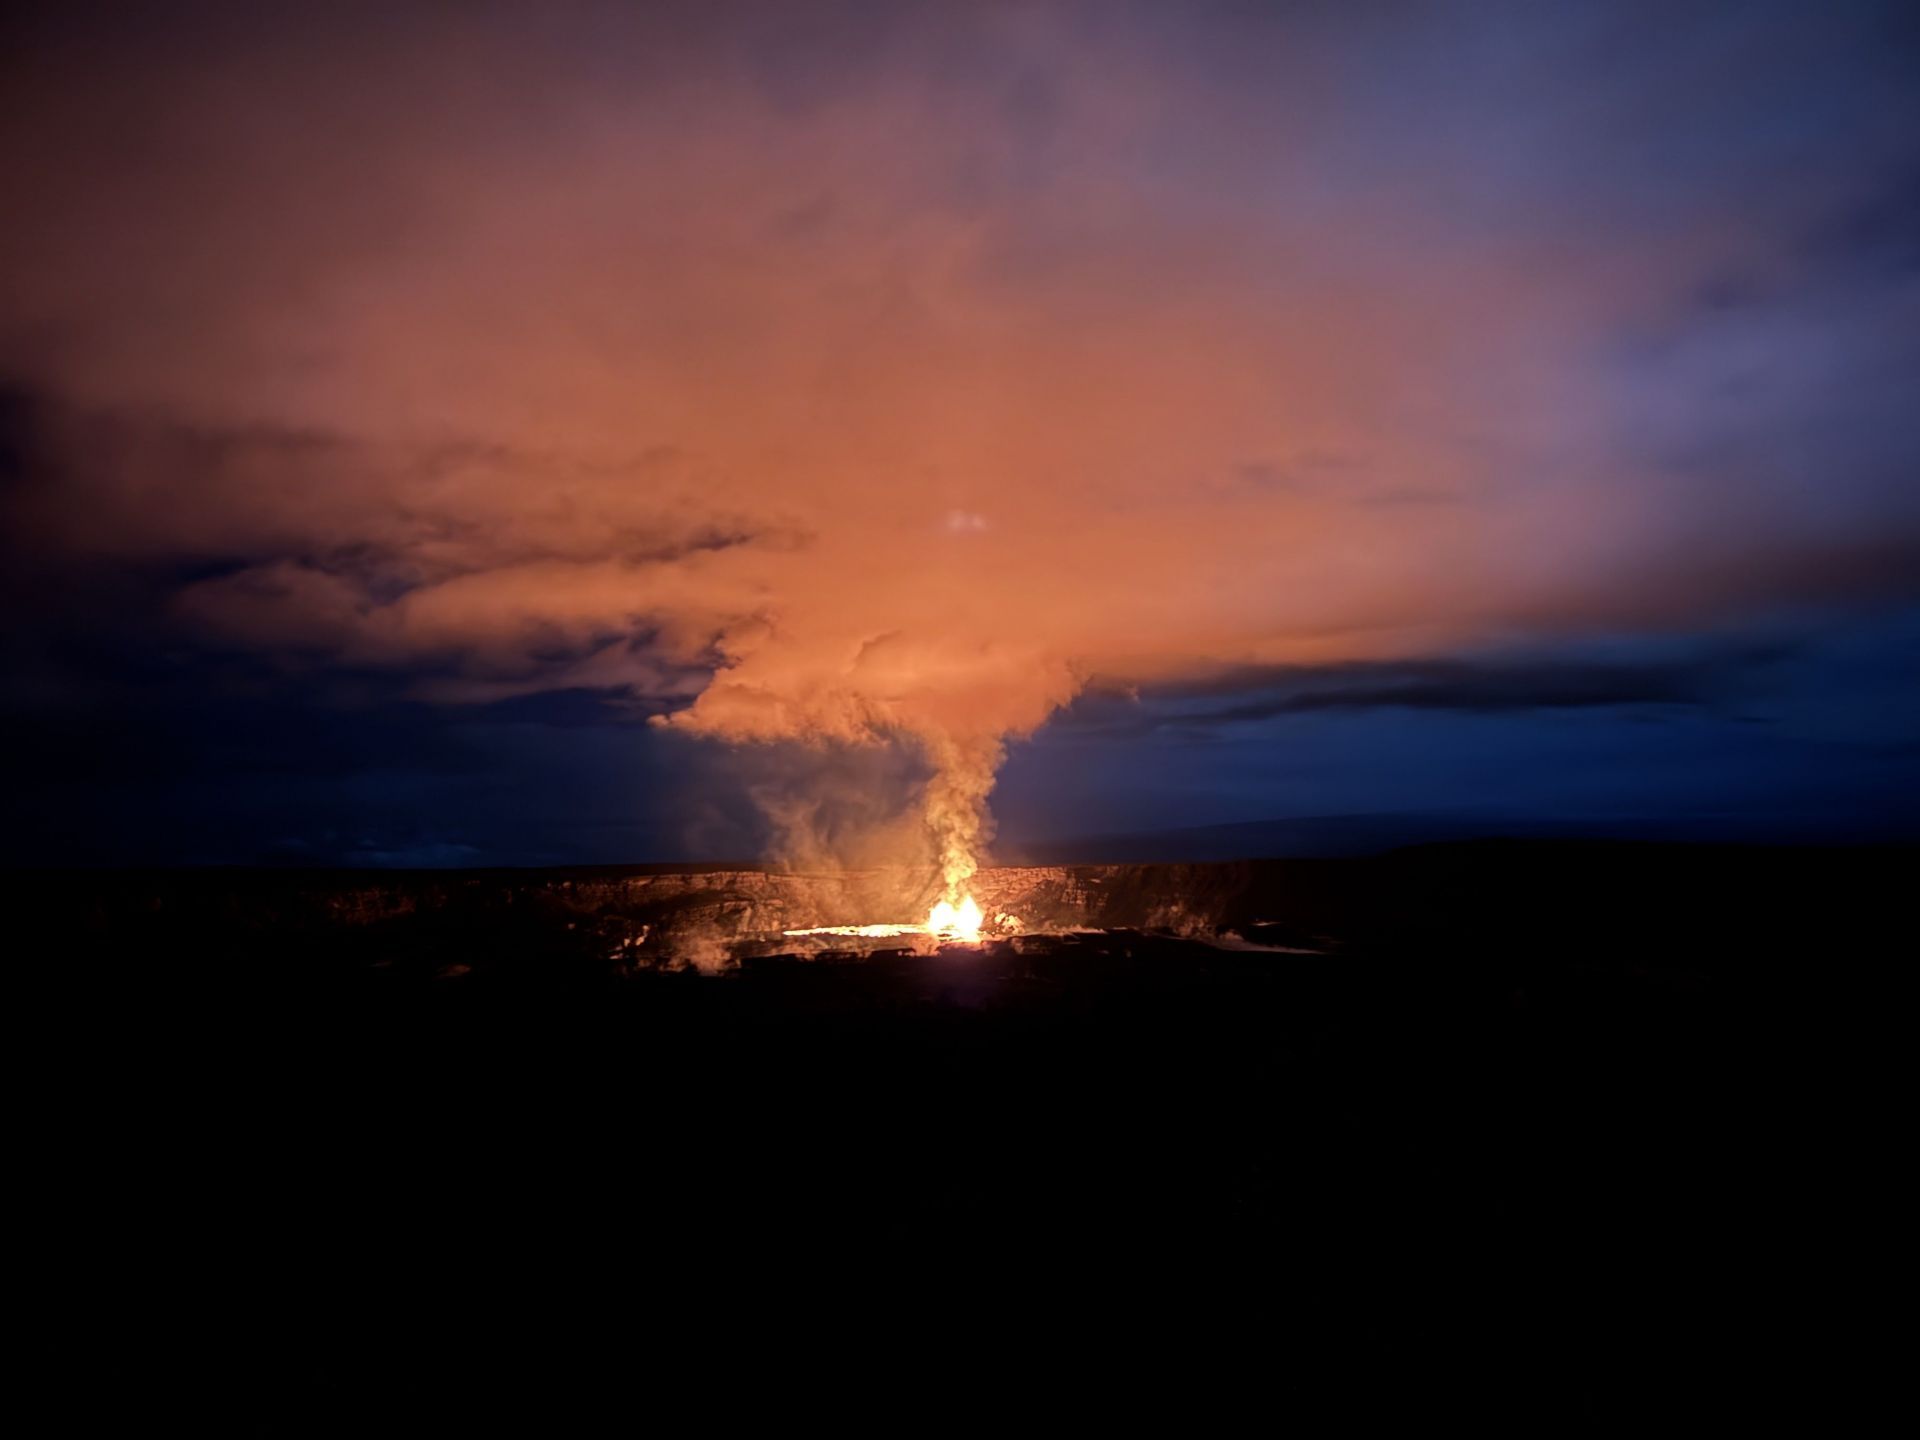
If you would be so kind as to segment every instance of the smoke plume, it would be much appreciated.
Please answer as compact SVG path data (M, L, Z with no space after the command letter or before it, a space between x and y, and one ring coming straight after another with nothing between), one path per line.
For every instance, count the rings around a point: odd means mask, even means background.
M862 809L776 785L762 791L796 864L907 850L961 889L990 834L987 802L1003 752L1084 689L1445 655L1517 636L1667 628L1911 583L1920 525L1911 485L1911 275L1871 231L1845 228L1911 178L1916 91L1861 27L1779 13L1752 28L1733 84L1718 11L1604 7L1573 25L1532 5L1382 27L1332 8L774 4L323 8L263 26L252 7L184 6L102 28L52 11L1 47L0 371L19 398L22 461L0 497L15 551L76 571L152 576L168 641L346 677L398 676L415 699L466 704L573 687L610 695L685 736L910 756L864 772L889 801ZM1850 84L1801 102L1802 127L1770 121L1798 77L1843 58ZM1662 45L1656 70L1620 65L1651 15Z

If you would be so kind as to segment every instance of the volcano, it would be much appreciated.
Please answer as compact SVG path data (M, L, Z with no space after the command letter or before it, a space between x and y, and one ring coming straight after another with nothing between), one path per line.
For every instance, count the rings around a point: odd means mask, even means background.
M691 967L719 974L750 958L867 953L915 939L923 950L1008 943L1030 953L1063 936L1119 930L1235 947L1286 939L1304 949L1338 944L1332 935L1311 936L1299 927L1320 924L1327 869L1312 862L1207 864L990 867L977 872L972 886L985 919L963 930L917 923L941 893L937 876L888 869L808 874L735 867L626 867L553 871L207 873L119 877L104 881L79 904L95 934L128 936L152 926L204 924L213 950L234 934L288 933L291 944L393 954L381 963L420 964L422 956L465 955L463 973L488 962L526 973L598 957L611 972Z
M1872 923L1887 893L1874 882L1910 848L1744 850L1736 847L1564 842L1480 842L1423 846L1364 858L981 868L972 886L990 926L972 946L918 924L941 889L938 876L897 869L795 874L743 866L639 866L528 870L363 871L237 870L79 872L37 877L17 894L22 911L58 920L67 945L101 968L181 981L239 969L254 983L287 981L296 974L485 974L527 981L697 971L723 977L750 960L863 956L917 937L922 951L1006 948L1033 955L1094 934L1125 933L1228 951L1271 950L1448 964L1518 956L1551 967L1574 963L1639 973L1764 973L1787 957L1825 948L1835 928ZM1750 903L1756 888L1774 898L1763 910Z
M174 1177L142 1198L144 1223L190 1239L215 1216L228 1243L291 1236L316 1257L416 1256L424 1244L462 1268L516 1244L640 1294L667 1266L828 1255L927 1284L959 1267L1157 1266L1343 1306L1410 1266L1480 1294L1521 1295L1548 1267L1554 1284L1621 1296L1676 1265L1739 1268L1772 1223L1750 1200L1779 1182L1771 1161L1799 1112L1768 1078L1805 996L1844 997L1866 970L1913 858L1910 850L1751 850L1629 845L1489 843L1421 848L1350 860L984 868L973 879L984 909L1020 916L1020 931L972 944L783 933L918 911L933 878L687 867L428 872L197 871L41 874L8 897L39 939L38 966L63 981L63 1073L78 1076L87 1145L128 1173ZM75 1202L105 1230L118 1193L104 1188ZM241 1186L262 1203L206 1207Z

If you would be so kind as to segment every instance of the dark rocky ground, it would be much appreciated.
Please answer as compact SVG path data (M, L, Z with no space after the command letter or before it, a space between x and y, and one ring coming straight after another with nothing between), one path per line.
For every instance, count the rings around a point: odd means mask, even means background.
M1626 1364L1664 1363L1807 1261L1799 1228L1851 1171L1833 1067L1900 954L1913 852L1489 843L1416 849L1368 859L1007 872L982 882L1052 924L1103 928L934 954L784 955L754 927L797 918L840 884L742 872L14 873L9 906L55 989L17 1022L60 1040L39 1113L66 1149L71 1212L156 1275L236 1266L270 1288L436 1275L430 1286L566 1281L606 1298L652 1294L668 1276L810 1272L789 1297L870 1280L928 1297L974 1295L1005 1278L1136 1295L1150 1282L1211 1287L1256 1319L1367 1334L1390 1312L1444 1328L1491 1304L1548 1347L1570 1314L1634 1316L1606 1334ZM712 975L655 959L698 918L735 917L737 965ZM1224 929L1300 952L1217 948L1207 938Z

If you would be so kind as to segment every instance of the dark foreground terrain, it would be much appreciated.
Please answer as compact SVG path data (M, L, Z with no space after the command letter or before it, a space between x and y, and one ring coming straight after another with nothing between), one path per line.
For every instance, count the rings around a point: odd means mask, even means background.
M1449 1330L1490 1305L1549 1348L1576 1315L1609 1337L1582 1364L1690 1355L1703 1327L1786 1283L1809 1199L1841 1173L1845 1140L1824 1107L1835 1043L1902 946L1894 921L1913 852L1491 844L1422 848L1369 859L1027 873L1110 929L927 954L785 956L752 942L723 974L647 958L663 927L661 896L629 871L342 875L198 872L13 876L12 911L48 920L40 945L65 982L46 1013L67 1026L60 1134L73 1151L71 1208L133 1266L173 1277L236 1270L267 1295L319 1286L386 1313L393 1292L558 1286L612 1305L648 1305L671 1275L724 1295L798 1271L779 1320L756 1307L732 1323L781 1326L856 1283L898 1287L893 1304L988 1304L1006 1327L1050 1324L1043 1293L1136 1295L1169 1282L1213 1295L1137 1324L1295 1326L1362 1338L1390 1320ZM766 895L767 876L695 884L703 906ZM1206 937L1225 928L1272 949L1221 949Z

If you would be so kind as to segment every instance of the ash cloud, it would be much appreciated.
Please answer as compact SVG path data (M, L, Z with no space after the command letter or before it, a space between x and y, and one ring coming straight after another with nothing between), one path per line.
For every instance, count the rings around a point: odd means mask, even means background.
M133 11L28 16L1 63L0 372L15 378L2 499L9 549L52 589L86 591L87 627L296 673L372 679L411 704L486 705L549 692L605 694L682 732L740 742L879 748L867 780L930 806L948 867L987 834L986 800L1001 754L1098 678L1148 685L1305 666L1328 678L1290 705L1495 705L1685 685L1675 676L1535 671L1525 686L1457 658L1495 641L1712 627L1768 607L1867 606L1910 598L1917 564L1913 210L1888 200L1920 163L1915 27L1903 6L1513 6L1392 18L1192 5L562 7L181 7L162 25ZM853 831L902 832L767 793L795 856L867 854Z

